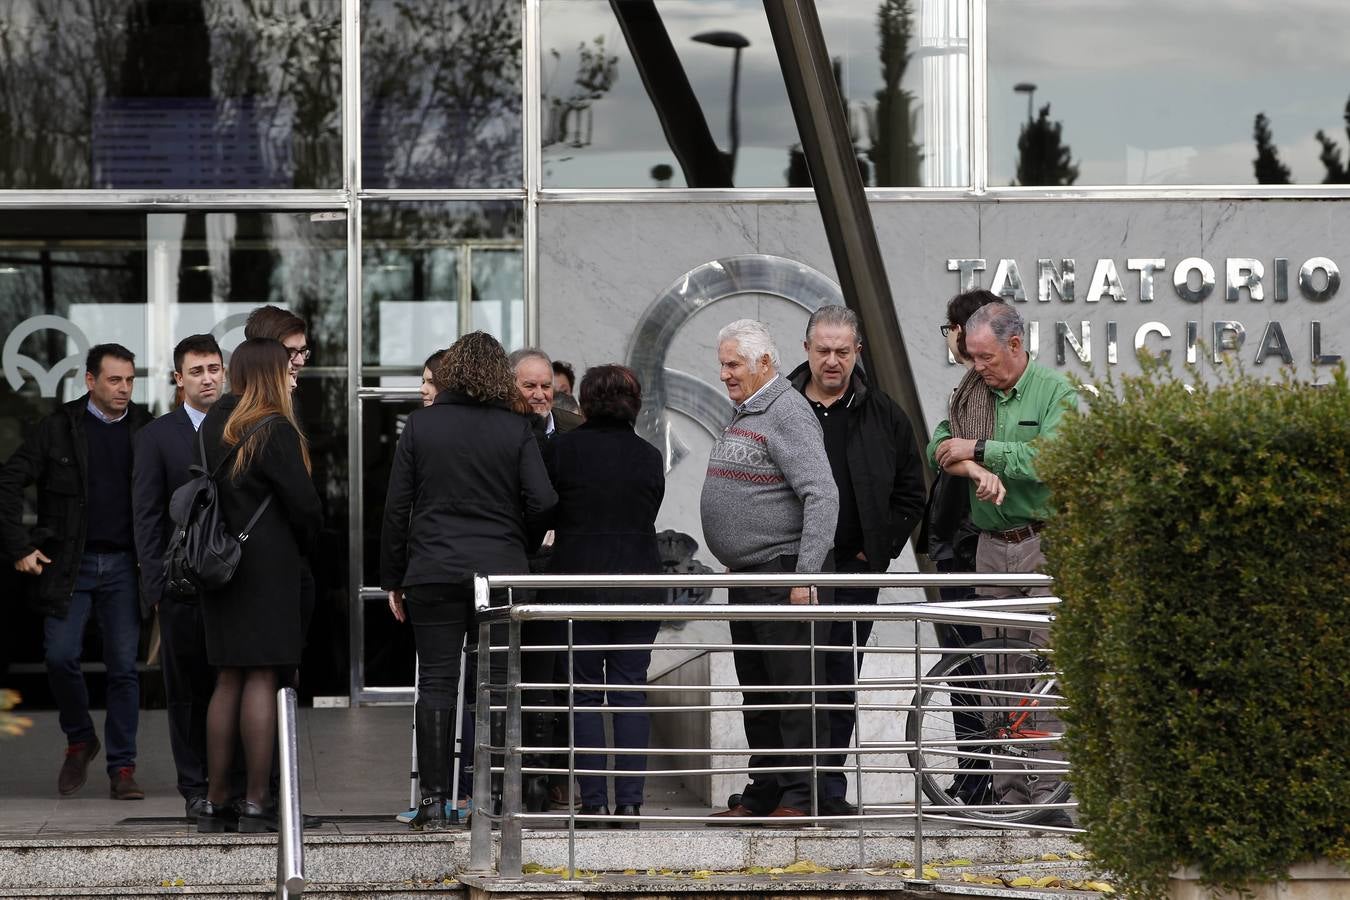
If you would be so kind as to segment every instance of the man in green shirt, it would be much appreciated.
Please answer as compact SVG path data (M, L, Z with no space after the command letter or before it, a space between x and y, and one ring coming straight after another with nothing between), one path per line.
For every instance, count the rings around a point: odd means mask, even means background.
M1025 325L1019 313L1009 304L999 303L980 307L965 324L966 349L991 396L967 398L962 410L984 410L985 414L966 415L961 431L976 437L954 437L951 419L940 422L927 449L930 462L950 473L970 479L971 519L980 532L976 556L977 573L1030 573L1040 571L1045 563L1039 536L1048 510L1048 489L1039 479L1034 466L1039 441L1051 438L1064 413L1077 403L1074 389L1062 374L1031 361L1025 345ZM1059 783L1058 775L1020 776L1006 774L994 776L994 791L999 802L1024 803L1051 793ZM1072 821L1064 811L1055 809L1041 819L1043 825L1070 826ZM1013 629L1008 636L1044 645L1046 633ZM1063 729L1054 714L1042 714L1036 728L1057 733ZM986 597L1018 596L1022 591L1012 588L982 588L977 592ZM1034 752L1040 758L1053 758L1053 749ZM1008 683L1007 689L1024 689Z

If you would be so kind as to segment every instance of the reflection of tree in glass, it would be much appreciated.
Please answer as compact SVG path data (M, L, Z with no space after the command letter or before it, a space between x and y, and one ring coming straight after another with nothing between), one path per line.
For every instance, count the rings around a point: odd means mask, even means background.
M884 0L878 11L879 50L884 87L876 92L876 106L874 115L870 117L871 147L867 154L874 168L876 186L915 186L920 184L920 167L923 157L921 146L913 140L918 115L913 92L900 88L901 83L911 56L908 49L913 27L909 0Z
M1290 184L1291 170L1280 161L1278 149L1274 143L1268 120L1264 113L1257 113L1254 122L1253 134L1257 152L1257 156L1253 163L1257 184Z
M362 65L363 73L365 174L371 186L402 187L435 186L508 186L520 182L520 125L521 45L517 2L510 0L362 0Z
M1323 180L1323 184L1339 184L1350 183L1350 170L1342 160L1340 146L1322 130L1318 130L1314 136L1322 148L1320 159L1326 171L1326 175ZM1347 135L1350 135L1350 99L1345 107L1344 120L1347 125Z
M561 143L576 148L589 146L593 130L592 104L603 97L613 86L618 76L618 56L606 54L603 35L594 38L591 46L581 42L577 47L578 64L569 95L565 98L549 92L549 84L544 85L544 104L547 118L543 130L543 147ZM555 64L554 76L561 60L561 54L555 49L549 49Z
M215 127L226 135L239 122L250 126L276 187L319 187L340 184L340 24L337 4L292 0L201 0L189 3L112 0L0 0L0 188L81 188L105 186L93 183L94 133L101 116L116 108L108 101L126 97L214 98ZM209 89L205 91L201 71L210 66ZM201 17L210 42L203 41Z
M253 114L264 154L274 156L272 172L291 170L290 185L296 187L336 186L341 183L341 94L341 22L332 5L301 0L217 0L208 5L208 23L213 36L217 61L213 89L215 97L229 101L234 115Z
M1014 184L1025 186L1068 186L1074 183L1079 173L1078 167L1072 163L1070 147L1062 142L1062 123L1050 120L1050 103L1040 109L1037 119L1027 121L1023 126L1018 141L1019 154Z
M115 83L124 51L125 38L117 4L68 0L6 0L0 13L0 188L87 188L90 176L90 123L107 84Z

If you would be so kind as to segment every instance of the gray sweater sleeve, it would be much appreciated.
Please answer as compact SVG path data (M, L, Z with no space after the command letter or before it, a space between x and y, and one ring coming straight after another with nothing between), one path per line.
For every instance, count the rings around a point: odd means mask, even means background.
M782 429L775 444L775 460L787 482L802 502L802 529L796 571L803 573L819 573L833 545L839 510L838 492L823 442L823 431L815 415L800 394L792 390L779 399L787 409L779 419Z

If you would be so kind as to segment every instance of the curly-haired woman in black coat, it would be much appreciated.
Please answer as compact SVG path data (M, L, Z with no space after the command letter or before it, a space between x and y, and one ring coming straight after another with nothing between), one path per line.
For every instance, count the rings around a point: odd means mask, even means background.
M430 405L411 413L397 445L387 493L381 545L381 582L395 619L412 623L418 656L418 696L415 709L418 765L422 796L412 829L438 830L446 826L444 804L450 789L451 730L453 725L461 650L472 613L473 574L526 574L526 552L532 536L543 533L536 525L556 502L529 422L510 407L518 391L502 345L484 332L474 332L461 337L442 356L437 369L438 394Z

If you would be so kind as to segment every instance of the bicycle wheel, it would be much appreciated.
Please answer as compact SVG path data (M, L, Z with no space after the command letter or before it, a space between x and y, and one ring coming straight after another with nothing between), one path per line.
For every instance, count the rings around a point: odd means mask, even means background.
M1007 810L970 808L996 805L1001 796L1030 796L1029 804L1065 803L1071 790L1062 777L1063 758L1056 742L1063 729L1056 712L1041 707L1062 705L1062 698L1051 679L1055 675L1047 655L1030 643L1008 639L980 641L961 651L946 655L928 671L921 688L918 709L907 714L906 739L918 745L910 754L911 764L921 771L922 790L933 804L953 808L953 814L993 822L1036 822L1054 810L1018 809ZM1024 770L1027 774L989 772L993 770Z

